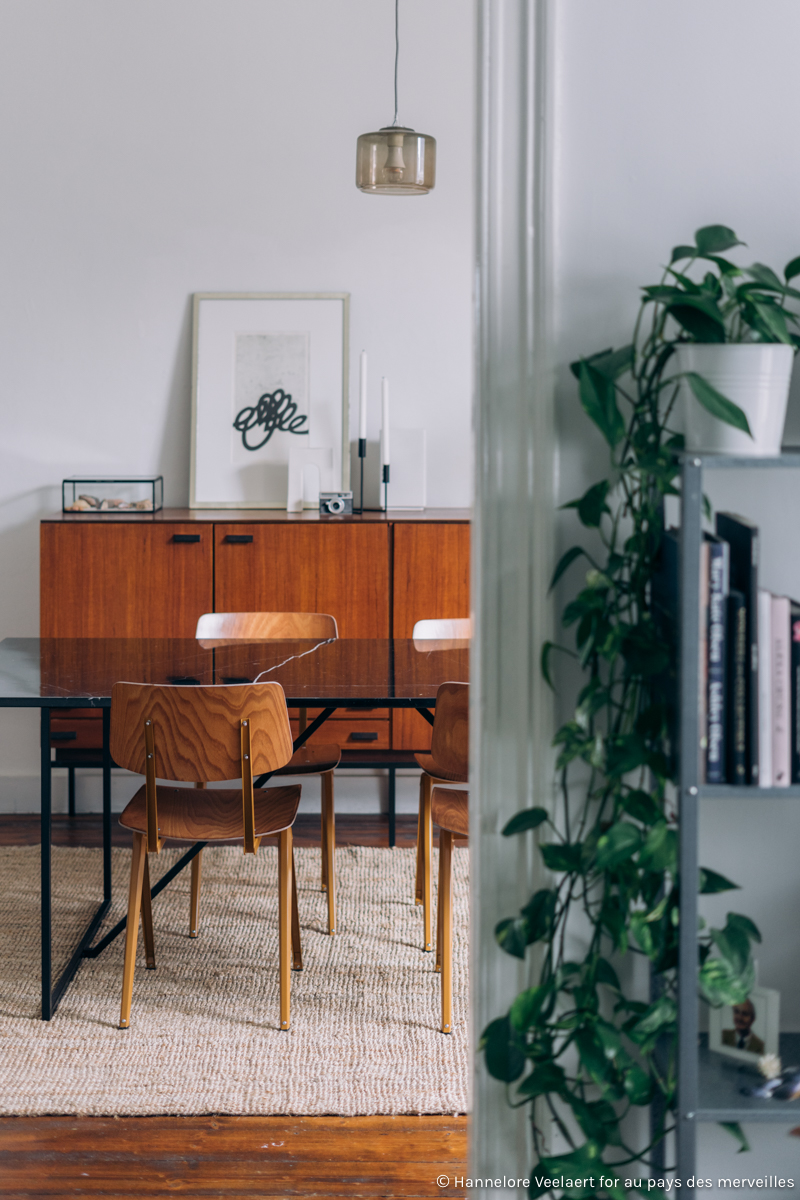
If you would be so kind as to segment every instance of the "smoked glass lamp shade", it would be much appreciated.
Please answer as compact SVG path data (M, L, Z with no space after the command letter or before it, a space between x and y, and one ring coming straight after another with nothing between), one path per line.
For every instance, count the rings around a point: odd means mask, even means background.
M435 185L436 142L433 137L402 127L385 127L376 132L363 134L358 138L356 180L357 187L367 193L393 195L427 194Z

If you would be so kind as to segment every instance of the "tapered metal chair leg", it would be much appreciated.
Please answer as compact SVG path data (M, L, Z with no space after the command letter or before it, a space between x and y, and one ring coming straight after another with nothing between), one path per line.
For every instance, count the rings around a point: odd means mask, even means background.
M147 969L155 969L154 935L153 928L151 887L149 872L149 856L145 850L142 890L142 900L141 904L143 936Z
M327 891L328 882L327 869L327 823L326 818L327 796L325 784L325 774L320 774L321 794L321 837L320 841L321 849L321 891Z
M424 941L425 952L433 950L432 939L431 873L432 839L431 804L432 781L426 776L427 781L423 790L422 832L423 836L423 881Z
M426 776L424 771L420 778L420 791L418 811L415 892L415 904L420 906L423 902L423 880L424 868L423 855L424 851L422 830L424 799L424 783Z
M335 825L333 770L322 774L321 778L324 800L323 805L325 828L324 854L327 885L328 913L328 929L329 935L334 935L336 931L335 898Z
M190 927L189 934L190 938L198 937L199 927L199 911L202 869L202 849L195 856L191 861Z
M279 977L280 999L280 1028L285 1030L289 1028L290 1018L291 928L292 896L292 830L288 829L279 834Z
M440 859L439 878L441 922L442 927L441 950L441 964L442 1033L452 1033L452 901L451 878L453 833L440 829L439 848Z
M292 848L291 865L292 863L292 969L298 971L303 969L297 890L295 856Z
M436 951L435 972L441 972L442 968L443 919L443 898L444 892L442 880L442 871L443 857L441 847L442 830L440 830L439 869L438 877L437 900L436 946Z
M127 917L122 996L119 1028L129 1028L133 984L140 917L142 888L146 856L146 840L144 834L134 833Z

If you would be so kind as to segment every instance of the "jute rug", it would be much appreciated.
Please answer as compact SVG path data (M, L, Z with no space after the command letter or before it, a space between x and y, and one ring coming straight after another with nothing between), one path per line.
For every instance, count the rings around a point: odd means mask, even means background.
M467 967L468 849L454 851L454 1034L440 1034L440 988L432 955L421 952L422 912L413 902L415 850L344 847L337 850L337 935L325 934L326 898L319 890L319 850L296 849L304 971L292 973L291 1030L281 1033L278 1023L277 851L270 846L246 858L240 848L207 848L204 853L200 937L188 939L189 870L181 874L153 903L157 970L145 971L140 937L130 1030L117 1029L124 936L93 961L85 959L51 1023L40 1021L39 847L0 848L0 1114L176 1114L346 1115L466 1112L468 1104ZM101 866L100 850L56 848L53 852L54 896L54 959L67 951L96 903ZM114 850L114 904L104 930L124 915L131 852ZM151 862L152 882L174 862L176 851L165 851Z

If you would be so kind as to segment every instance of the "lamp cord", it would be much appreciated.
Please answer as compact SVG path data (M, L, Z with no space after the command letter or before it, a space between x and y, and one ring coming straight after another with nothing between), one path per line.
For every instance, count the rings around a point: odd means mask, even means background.
M399 50L399 0L395 0L395 39L396 45L394 75L394 113L393 126L397 127L398 119L398 72Z

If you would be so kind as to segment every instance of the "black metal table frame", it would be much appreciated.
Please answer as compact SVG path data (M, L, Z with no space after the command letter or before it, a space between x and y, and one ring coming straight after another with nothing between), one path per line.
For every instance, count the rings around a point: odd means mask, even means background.
M95 958L125 930L126 918L121 919L95 946L92 941L111 903L111 799L110 700L84 704L77 699L69 701L71 707L100 707L102 711L103 739L102 760L103 795L103 899L84 931L67 964L54 985L52 981L52 769L60 765L51 760L50 716L51 708L44 703L41 708L41 795L40 828L41 852L41 914L42 1020L50 1020L84 957ZM207 843L199 841L185 853L152 889L151 896L155 898L191 861ZM336 703L325 708L294 741L293 748L297 750L329 719L341 704ZM431 701L405 701L388 706L414 708L432 725ZM396 764L387 765L390 772L389 842L394 845L394 780ZM346 707L375 707L375 700L360 701L346 698ZM254 781L256 787L264 787L271 775L265 774ZM297 701L289 699L289 706L308 704L308 700ZM387 699L381 698L381 704L386 707ZM373 762L365 765L378 766Z

